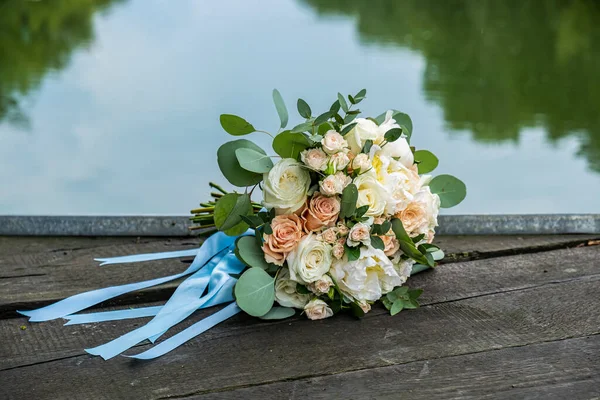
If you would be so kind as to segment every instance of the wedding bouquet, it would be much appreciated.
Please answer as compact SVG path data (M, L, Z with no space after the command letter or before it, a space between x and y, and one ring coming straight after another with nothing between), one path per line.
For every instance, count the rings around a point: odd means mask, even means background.
M444 253L433 243L439 207L451 207L461 202L466 194L465 185L455 177L443 174L434 178L427 174L437 167L438 159L428 150L417 150L409 145L413 128L410 116L393 109L376 117L360 118L360 110L354 108L366 97L366 89L346 97L340 94L329 110L315 117L305 100L298 99L297 108L303 122L286 131L288 112L279 91L273 90L273 98L281 123L277 135L257 129L243 118L228 114L221 115L220 121L224 131L236 137L258 132L272 136L275 155L271 155L251 141L240 139L226 143L218 149L218 163L222 173L231 184L245 189L230 194L212 182L214 200L191 212L198 227L215 226L226 234L236 236L253 229L254 235L239 236L235 244L235 254L248 268L239 278L234 290L237 306L252 316L283 317L295 314L291 308L301 309L309 319L322 319L346 309L360 317L369 311L373 303L380 300L393 316L402 310L419 307L417 300L422 290L403 287L411 273L435 266ZM262 192L262 203L251 200L257 186ZM284 308L272 306L276 302Z
M68 325L151 317L149 322L109 342L85 351L109 359L147 340L154 343L171 328L198 310L228 303L225 307L142 352L128 357L146 359L159 357L241 311L263 319L290 318L298 308L310 319L323 319L346 309L360 318L380 299L393 316L404 309L416 309L421 291L404 286L410 275L434 266L444 253L432 243L440 207L453 207L466 197L465 184L450 175L426 176L438 166L438 160L431 152L410 147L413 125L408 115L393 109L374 118L359 118L360 110L352 109L366 97L366 90L344 97L340 94L329 110L315 117L306 101L298 100L297 109L304 121L287 131L288 113L279 91L273 90L273 97L280 120L280 131L276 135L260 130L238 116L226 114L220 116L221 126L231 135L240 136L260 131L273 137L273 154L269 154L250 140L240 139L225 143L217 152L219 166L224 176L239 192L228 192L213 183L213 199L192 210L194 229L216 227L219 231L206 239L198 249L97 259L105 265L194 256L186 271L168 276L80 293L37 310L19 311L35 322L66 318ZM187 276L164 305L85 313L80 311L121 295L172 281ZM262 192L262 200L251 200L258 187Z

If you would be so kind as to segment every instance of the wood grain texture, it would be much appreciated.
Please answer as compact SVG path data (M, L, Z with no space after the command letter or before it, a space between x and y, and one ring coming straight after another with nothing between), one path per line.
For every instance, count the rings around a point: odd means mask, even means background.
M139 240L131 238L40 238L40 245L31 238L1 238L0 257L0 318L17 317L15 310L36 308L75 294L98 288L170 275L184 270L187 266L177 259L163 260L138 264L118 265L99 267L93 258L115 256L139 253L177 250L197 247L199 239L190 238L161 240L144 238ZM563 235L559 236L491 237L439 237L439 243L449 255L446 262L499 256L503 254L538 251L585 243L593 237L586 235ZM167 299L178 284L174 282L163 286L149 289L111 301L105 305L122 304L126 305ZM11 252L11 242L19 252Z
M544 285L532 288L434 304L392 318L378 311L359 321L344 315L321 321L298 320L263 323L242 315L223 323L171 353L151 362L137 362L118 357L106 362L97 357L70 354L40 363L19 366L21 360L13 358L13 367L0 371L0 380L5 391L19 397L54 398L71 398L75 393L87 398L163 398L201 394L205 392L314 376L335 374L525 345L591 335L600 334L600 299L597 295L600 279L596 276L564 283ZM95 326L80 326L83 335L90 334L90 345L109 339L107 330L100 328L94 336ZM45 336L37 339L48 343L57 342ZM29 328L22 332L26 335L35 332ZM108 324L118 326L122 322ZM110 391L105 390L110 382Z
M600 277L600 246L566 249L549 252L450 264L439 267L434 271L421 273L410 279L410 286L425 289L420 303L427 305L454 301L497 293L510 292L547 285L596 278ZM0 331L6 343L19 343L11 348L0 346L0 367L9 367L77 354L81 354L81 348L98 345L125 332L126 328L140 323L140 321L99 324L86 326L74 326L62 327L63 320L29 324L24 318L0 320ZM384 313L383 309L374 309L367 317ZM32 352L32 350L44 345L43 352ZM86 342L89 332L93 332L91 341ZM52 337L53 344L42 338ZM20 330L21 325L27 327L26 331Z
M588 337L562 340L531 345L428 360L351 372L248 387L230 391L208 393L203 395L194 395L184 398L200 400L215 399L285 399L304 398L317 400L334 398L353 399L391 399L408 398L413 400L424 399L532 399L548 400L577 399L590 399L600 395L600 334Z

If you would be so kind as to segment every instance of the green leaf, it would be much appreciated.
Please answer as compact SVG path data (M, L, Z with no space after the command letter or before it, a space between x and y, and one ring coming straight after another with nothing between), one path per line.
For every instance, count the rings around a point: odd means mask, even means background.
M410 139L412 135L413 129L413 124L411 118L406 114L400 111L396 110L392 110L392 116L397 123L403 128L403 133L407 135L408 139ZM385 121L386 113L381 113L375 120L378 125Z
M386 299L390 301L391 303L395 302L398 298L398 294L393 291L392 292L388 292L386 295Z
M312 131L312 126L313 128L312 122L306 122L299 124L292 128L291 132L294 133L310 131Z
M339 218L350 218L355 212L356 208L356 204L358 197L358 190L356 186L352 183L345 187L342 193L341 203L341 207L339 215Z
M269 263L265 259L264 253L256 241L252 236L240 236L235 243L235 253L238 259L248 266L260 268L265 270L269 267Z
M357 260L360 256L360 246L351 247L346 245L345 246L345 252L349 261L353 261Z
M245 312L252 316L260 317L266 315L271 309L273 305L275 297L274 280L267 272L259 268L252 267L243 273L236 284L234 290L235 298L238 305Z
M300 133L295 133L288 131L284 131L276 136L273 142L273 148L276 153L283 158L289 158L298 159L301 152L310 146L310 142L304 134Z
M348 95L347 97L351 104L354 104L352 105L356 104L356 101L352 95Z
M299 113L303 118L307 119L311 118L311 111L312 113L310 106L302 99L298 99L297 104L297 108Z
M429 185L432 193L437 194L440 198L442 208L448 208L456 206L463 201L467 193L465 184L462 181L455 177L450 175L439 175L432 179Z
M400 138L403 132L401 128L393 128L389 130L384 134L384 139L388 142L393 142Z
M336 112L334 111L328 111L318 116L313 122L313 123L316 127L325 122L333 116Z
M369 139L367 140L366 140L361 151L362 153L369 154L371 148L373 144L373 141Z
M419 298L422 294L423 293L423 289L410 289L409 291L408 289L408 294L411 299L415 299Z
M243 139L239 139L224 144L217 150L217 159L220 170L228 181L234 186L243 187L254 185L262 181L264 175L248 171L243 168L238 161L236 154L236 150L242 148L246 148L254 150L266 156L266 153L258 146L249 140Z
M214 214L214 221L217 229L226 233L229 230L235 227L247 229L248 225L242 220L241 215L247 215L252 213L252 209L250 196L246 194L229 193L222 196L216 203Z
M404 301L404 308L407 309L415 309L419 307L419 303L417 301L410 299L412 300Z
M368 211L369 207L368 205L364 205L364 206L359 207L356 209L355 216L356 218L360 218Z
M403 296L408 294L408 292L409 288L406 286L402 286L400 287L396 287L398 288L394 289L394 294L395 292L397 296Z
M424 174L432 171L438 166L439 162L438 158L434 154L429 151L425 150L417 150L414 154L414 158L418 165L418 174Z
M358 115L356 114L347 114L344 118L344 124L348 124L352 122Z
M245 135L256 131L252 124L240 117L235 115L229 114L224 114L220 115L220 124L226 132L232 135L236 136Z
M364 317L365 313L362 309L356 302L353 302L349 304L353 315L358 318L360 318Z
M365 90L367 89L362 89L354 96L355 102L358 103L363 100L366 96L367 91Z
M428 261L425 257L415 246L410 237L404 228L400 219L394 218L391 222L391 226L394 233L399 242L400 248L404 254L418 262L424 264L428 264Z
M288 318L294 316L295 312L294 308L286 307L272 307L271 310L264 315L259 318L263 320L276 320Z
M425 234L419 234L419 235L413 238L412 239L413 243L417 243L421 241L425 236Z
M445 256L444 252L440 249L437 250L430 253L435 261L439 261L443 259Z
M390 310L390 313L392 316L398 314L404 307L404 301L400 299L397 299L393 304Z
M324 122L318 126L318 134L322 136L324 136L329 130L333 130L335 128L328 122Z
M358 123L351 123L344 127L340 133L343 137L344 136L352 130L357 124Z
M235 152L236 157L241 167L248 171L261 174L269 172L273 167L273 163L270 157L266 155L264 151L260 152L252 149L246 148L237 148Z
M391 223L389 220L385 220L381 225L381 230L382 234L387 234L389 231L391 227Z
M248 216L241 215L242 220L251 228L255 228L263 224L263 222L261 218L257 216L253 215L246 215Z
M383 250L385 249L385 245L382 239L378 236L371 236L371 243L372 247L376 249Z
M344 96L340 93L338 91L337 97L338 95L338 102L344 112L348 112L349 108L345 100Z
M273 234L273 231L271 226L270 223L265 223L263 226L263 230L265 234L269 235Z
M272 95L275 106L281 122L280 128L285 128L288 122L288 112L282 97L280 93L277 89L274 89Z
M329 111L332 112L332 115L337 113L340 109L340 104L338 100L336 100L331 106Z
M391 226L394 233L399 241L407 241L412 243L412 240L404 228L401 220L397 218L393 218L391 221Z

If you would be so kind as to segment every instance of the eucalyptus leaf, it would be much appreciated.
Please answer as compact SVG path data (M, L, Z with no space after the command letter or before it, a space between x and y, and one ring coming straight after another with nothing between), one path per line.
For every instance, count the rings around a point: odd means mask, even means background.
M245 225L247 230L247 224L242 220L241 215L247 215L252 213L252 209L250 197L246 194L229 193L222 196L216 203L214 214L214 221L217 228L218 229L224 232L241 224Z
M253 236L241 236L236 240L235 247L235 253L238 259L245 264L251 267L256 267L265 270L269 267L269 263L265 259L264 253Z
M351 104L354 104L352 105L356 104L356 101L352 95L348 95L347 97Z
M346 125L340 132L342 136L344 136L352 130L357 124L358 123L351 123L347 125Z
M389 130L384 134L384 139L388 142L393 142L397 140L401 137L403 132L401 128L393 128Z
M263 224L263 222L261 218L257 216L253 215L246 215L248 216L241 215L242 220L247 224L248 224L250 228L255 228Z
M282 97L280 93L277 89L274 89L272 94L274 103L281 122L280 127L285 128L288 122L288 112Z
M371 149L373 145L373 141L371 139L367 139L369 140L366 140L361 151L362 153L369 154L370 150Z
M330 112L332 112L332 115L336 113L340 110L340 104L338 100L336 100L332 105L330 108Z
M429 185L432 193L436 194L440 197L441 207L446 208L454 207L463 201L466 196L467 192L465 184L462 181L455 177L450 175L439 175L432 179Z
M300 152L304 150L310 146L310 141L304 134L296 132L284 131L276 136L272 145L275 152L283 158L289 158L298 159Z
M217 150L217 159L220 170L228 181L234 186L243 187L254 185L262 181L264 175L248 171L243 168L238 161L235 151L241 148L246 148L254 150L266 156L266 153L258 146L249 140L243 139L239 139L224 144Z
M323 122L325 123L321 123L318 127L318 134L322 136L324 136L327 132L328 131L334 129L334 128L331 123L327 122Z
M306 122L299 124L292 128L291 131L293 133L304 132L308 131L312 131L313 126L311 122Z
M337 111L332 111L330 110L316 117L313 123L316 126L318 126L323 123L330 119L336 112Z
M430 252L432 256L435 261L439 261L443 259L445 256L444 252L440 249L437 250L432 252Z
M362 89L354 96L355 102L358 103L363 100L366 96L367 91L365 90L367 89Z
M341 207L339 215L339 218L349 218L355 213L356 209L356 203L358 199L358 190L355 184L351 183L343 189L341 201Z
M271 310L264 315L259 318L263 320L276 320L288 318L294 316L295 312L294 308L286 307L272 307Z
M421 264L415 264L412 266L411 275L411 276L426 270L430 269L431 267L427 265Z
M413 129L413 124L411 118L406 114L400 111L396 110L392 110L392 116L395 121L403 128L403 133L407 135L409 139L412 135ZM381 113L375 120L378 125L385 121L386 113Z
M417 161L418 167L418 173L423 174L428 173L432 171L438 166L439 162L438 158L434 154L429 151L425 150L417 150L414 154L414 159L416 163Z
M235 150L236 157L241 167L248 171L261 174L269 172L273 167L273 163L270 157L263 152L259 152L255 150L247 148L240 148Z
M297 108L299 113L303 118L307 119L311 118L311 114L312 112L310 106L302 99L298 99L297 104Z
M371 236L371 246L376 249L383 250L385 249L385 245L382 239L378 236Z
M236 136L245 135L256 131L253 125L244 119L238 116L230 114L222 114L220 117L220 121L221 125L226 132L232 135Z
M270 311L273 306L275 297L274 280L269 274L260 268L252 267L244 272L235 285L234 292L237 305L244 311L251 316L260 317L265 315Z
M341 108L344 112L348 112L349 108L344 97L341 93L338 92L337 97L338 95L338 103L340 104Z

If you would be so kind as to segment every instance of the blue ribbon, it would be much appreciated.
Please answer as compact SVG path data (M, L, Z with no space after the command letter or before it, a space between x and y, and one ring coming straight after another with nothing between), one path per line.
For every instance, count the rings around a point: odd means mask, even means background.
M194 260L186 270L181 273L151 280L90 291L75 295L45 307L35 310L18 312L30 317L30 322L46 321L62 317L68 319L67 325L144 317L154 317L147 324L105 344L91 349L85 349L88 353L109 359L148 339L153 342L172 327L192 314L195 310L233 301L233 288L237 280L230 275L242 273L245 266L233 253L234 243L237 238L218 232L207 239L199 249L96 259L101 265L138 262L195 255ZM120 295L177 279L189 275L179 286L165 305L161 306L73 315L77 312ZM151 349L133 357L143 359L154 358L164 354L226 319L240 312L239 307L234 303L155 346ZM244 235L253 234L253 230L248 230Z

